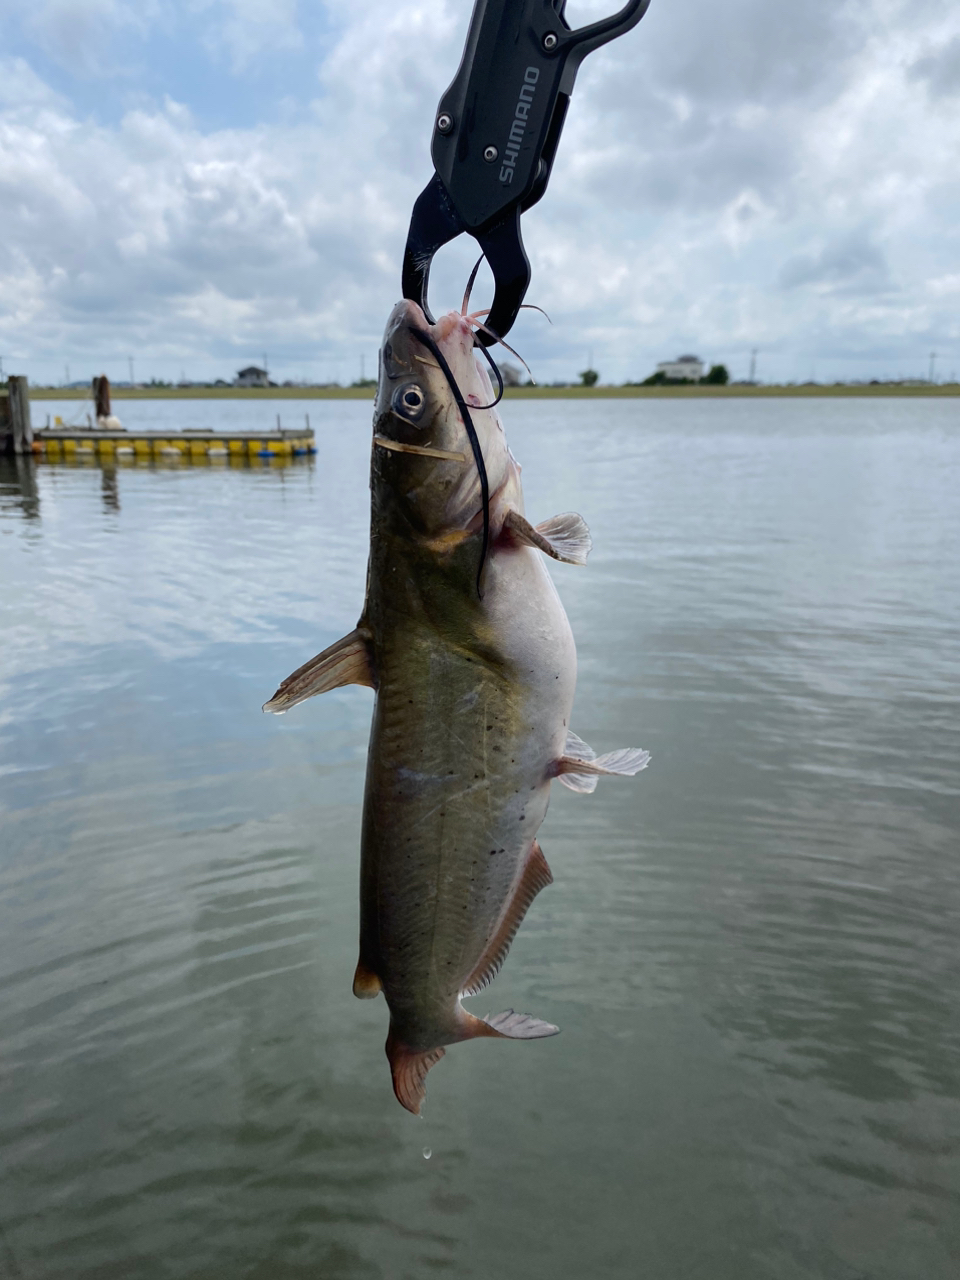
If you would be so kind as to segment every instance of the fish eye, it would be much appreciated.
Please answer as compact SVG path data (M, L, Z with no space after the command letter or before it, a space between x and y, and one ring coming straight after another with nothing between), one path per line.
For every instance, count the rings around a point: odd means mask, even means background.
M425 406L426 400L423 390L416 383L408 383L398 389L393 398L393 406L400 416L411 421L416 421L421 415Z

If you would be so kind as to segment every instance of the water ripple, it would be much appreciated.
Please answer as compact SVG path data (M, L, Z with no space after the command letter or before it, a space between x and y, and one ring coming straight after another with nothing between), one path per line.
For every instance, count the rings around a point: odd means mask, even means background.
M557 1278L710 1275L713 1280L954 1278L960 1204L958 699L960 592L951 554L960 534L960 426L948 401L508 402L505 419L535 519L577 507L590 522L596 547L586 572L553 567L581 654L574 728L598 750L642 744L654 761L637 781L603 780L594 797L555 794L541 838L555 881L536 901L481 1012L514 1006L560 1023L563 1035L540 1044L455 1045L431 1074L426 1119L415 1122L392 1100L383 1001L355 1002L358 845L370 691L341 689L279 721L258 711L281 677L356 623L366 561L368 404L310 406L321 447L316 466L286 470L37 468L0 462L4 583L0 610L0 1271L47 1280L324 1276L324 1280L491 1275ZM191 419L264 409L209 402L175 409ZM170 405L130 402L157 423Z

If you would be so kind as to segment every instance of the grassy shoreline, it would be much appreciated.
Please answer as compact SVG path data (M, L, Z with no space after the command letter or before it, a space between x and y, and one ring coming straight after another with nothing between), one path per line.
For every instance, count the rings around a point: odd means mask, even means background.
M677 386L520 387L506 389L506 399L716 398L929 397L960 397L960 383L930 386L877 384L873 385L799 385L727 386L705 385ZM279 387L272 388L111 388L112 400L145 399L236 399L269 401L280 400L372 400L374 392L369 388ZM30 400L83 400L90 397L85 389L30 388Z

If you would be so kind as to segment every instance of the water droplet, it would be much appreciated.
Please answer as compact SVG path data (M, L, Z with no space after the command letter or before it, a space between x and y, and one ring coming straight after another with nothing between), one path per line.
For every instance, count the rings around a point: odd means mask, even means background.
M432 1155L432 1149L429 1147L423 1147L423 1155L424 1159L429 1160Z

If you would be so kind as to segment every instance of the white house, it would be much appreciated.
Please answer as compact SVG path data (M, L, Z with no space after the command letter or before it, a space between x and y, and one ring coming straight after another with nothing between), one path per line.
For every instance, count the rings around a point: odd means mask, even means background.
M696 381L704 376L705 368L704 364L696 355L680 355L676 360L659 362L657 366L657 373L663 373L667 378L683 380Z
M250 366L238 372L237 376L234 380L234 385L240 387L269 387L268 371L254 366Z

